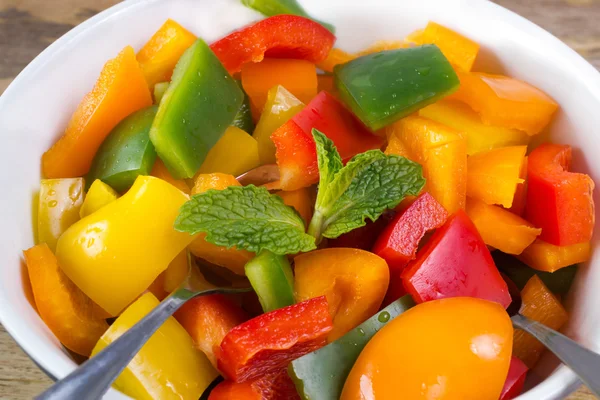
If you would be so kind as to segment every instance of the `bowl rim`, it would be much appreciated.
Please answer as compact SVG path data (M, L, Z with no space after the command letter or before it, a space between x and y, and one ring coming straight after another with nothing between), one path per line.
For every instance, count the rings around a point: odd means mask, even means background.
M576 72L590 84L588 88L600 102L600 72L580 54L552 34L528 19L496 3L486 0L444 0L476 8L478 12L494 17L511 26L524 34L543 42L550 51L564 56L564 62L569 74ZM47 65L62 49L67 48L87 32L119 16L119 14L167 0L125 0L102 11L74 27L47 47L30 62L11 82L0 97L0 109L4 107L13 95L29 78ZM41 370L54 380L67 375L73 368L66 370L61 366L53 365L49 359L35 353L35 346L27 340L28 328L15 312L10 309L8 300L0 289L0 322L16 343ZM581 384L576 375L567 368L561 368L559 376L552 377L555 382L551 382L547 379L520 396L516 399L535 399L542 395L555 399L562 398L575 391ZM600 337L594 339L600 347Z

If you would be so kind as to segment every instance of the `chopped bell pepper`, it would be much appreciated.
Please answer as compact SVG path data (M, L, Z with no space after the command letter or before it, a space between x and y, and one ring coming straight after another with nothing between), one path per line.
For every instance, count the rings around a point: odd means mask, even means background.
M84 200L84 187L85 183L83 178L67 178L63 179L45 179L41 180L37 216L37 237L38 243L46 243L51 251L55 251L57 242L59 238L69 227L80 219L80 210Z
M335 67L334 74L335 84L341 98L361 121L372 130L380 129L455 91L459 85L459 81L450 64L437 47L432 45L393 50L367 55Z
M417 303L451 297L474 297L496 302L506 308L512 302L506 285L495 265L489 251L474 225L464 211L460 210L447 220L441 228L437 229L429 240L417 254L417 259L409 264L402 272L402 278L405 288Z
M159 158L157 158L151 171L149 175L156 177L165 181L174 186L181 191L186 194L190 195L190 188L185 180L176 179L170 174L165 165Z
M279 191L274 194L282 198L285 204L294 208L298 212L305 222L305 226L308 226L313 214L313 210L315 201L315 192L312 188L308 187L292 191Z
M450 214L465 207L467 183L467 165L466 142L459 132L433 121L421 117L409 116L386 128L389 137L393 135L398 135L408 153L407 157L423 166L423 174L426 180L424 191L429 192Z
M195 347L206 355L216 369L217 363L217 356L218 348L226 334L234 327L248 320L248 317L244 311L228 297L218 294L217 295L203 296L192 299L185 304L175 313L175 317L180 324L184 327L193 340Z
M525 154L528 146L510 146L483 152L470 156L467 163L467 196L480 200L488 204L499 204L506 208L510 208L512 206L516 190L518 184L524 182L520 177L521 166L525 160ZM534 221L530 221L536 226L541 226Z
M555 330L559 330L566 322L568 318L568 314L559 301L548 289L537 275L533 275L521 292L522 300L521 314L526 317L541 323ZM532 368L538 360L545 347L531 335L517 328L514 333L513 346L513 354L525 363L527 367Z
M409 36L409 40L417 45L434 44L438 46L449 62L461 68L466 71L470 71L477 56L479 49L479 45L475 42L460 34L446 27L434 22L429 21L425 29Z
M196 400L217 376L218 372L214 369L207 358L199 351L195 349L192 340L185 330L174 318L170 317L157 331L140 350L115 381L113 385L125 394L133 398L142 400L163 399L183 399ZM149 313L160 303L151 293L146 293L129 306L115 321L97 343L92 353L92 357L117 339Z
M317 93L317 79L316 68L314 64L306 60L284 59L267 58L258 63L247 63L242 67L241 78L243 88L250 98L256 117L260 116L263 111L268 95L268 91L275 86L280 85L284 87L303 103L307 103L315 97Z
M369 46L369 47L354 54L355 58L360 57L371 54L390 50L403 49L413 47L410 42L402 41L394 41L380 40Z
M46 244L39 244L23 252L25 259L37 310L44 322L62 344L71 351L84 356L89 356L95 344L108 328L106 321L107 313L89 299L62 271L55 256Z
M353 230L334 239L327 239L327 247L334 248L352 248L370 251L378 238L384 230L392 221L396 215L394 211L386 211L376 221L366 220L366 224L359 228Z
M169 82L158 82L154 87L153 93L154 99L154 103L158 105L161 101L164 96L165 93L168 88L169 84Z
M281 189L286 190L296 190L313 184L318 181L318 170L315 143L311 133L313 128L322 132L333 141L343 160L348 160L355 155L371 149L379 149L383 143L382 139L373 135L335 98L327 92L321 92L303 109L279 128L271 135L271 139L275 145L277 161L281 176Z
M320 296L326 296L329 307L329 311L333 319L333 328L327 338L330 343L356 327L376 312L380 307L389 283L389 269L384 260L375 254L363 250L343 248L331 248L318 250L296 256L294 260L295 266L295 288L296 298L299 302Z
M333 76L331 75L318 75L317 77L318 87L317 85L318 91L318 92L325 91L333 95L336 95L337 91L334 84Z
M264 375L284 369L290 361L321 347L326 344L326 337L333 327L325 295L317 298L312 299L261 315L233 328L225 337L221 343L220 350L217 355L219 368L227 378L239 383L258 378Z
M158 154L174 178L189 178L193 177L211 149L218 141L232 122L243 100L243 94L236 82L227 72L210 49L202 39L198 39L183 55L177 64L170 84L161 102L150 132L150 138Z
M538 238L520 254L518 258L530 267L540 271L554 272L560 269L571 265L588 261L591 256L591 246L590 242L580 243L567 246L558 246L545 242Z
M515 257L498 251L493 251L492 256L498 269L514 282L519 291L523 289L525 285L533 275L537 275L547 287L549 290L558 295L563 295L568 292L574 279L577 269L577 265L572 265L558 270L554 272L549 272L537 270L530 267Z
M281 371L265 375L255 380L238 383L227 380L220 383L209 395L208 400L301 400L292 381L284 368Z
M206 280L200 269L193 265L191 265L191 260L187 249L179 253L171 262L166 270L161 274L163 277L163 288L166 293L171 293L175 290L188 278L193 287L199 290L204 290L214 288L215 286Z
M569 172L571 161L571 147L566 145L543 144L531 152L528 159L528 182L526 216L528 220L543 229L539 239L558 246L567 246L590 241L595 223L594 202L593 197L594 181L586 174Z
M265 106L253 134L258 143L261 164L272 164L276 162L275 154L276 150L275 146L271 138L272 133L294 116L304 108L304 104L291 93L282 86L278 85L269 89Z
M170 80L174 69L178 61L183 54L196 40L195 36L172 19L168 19L142 48L138 53L136 57L142 69L149 87L153 88L157 83Z
M520 170L519 178L523 182L518 183L516 188L512 206L508 209L513 213L519 216L524 216L526 206L527 196L527 179L528 161L528 157L525 157Z
M538 237L542 230L534 227L531 223L503 208L493 205L489 205L479 200L471 198L467 198L467 202L466 211L469 217L476 227L484 241L488 245L505 253L512 254L520 254Z
M255 126L252 114L250 99L243 89L241 85L241 81L237 80L238 84L242 90L244 95L243 101L231 125L236 127L250 134L254 134L253 133Z
M322 25L332 33L335 33L335 29L332 25L316 19L307 14L300 4L295 0L242 0L243 4L254 9L267 16L272 16L284 14L302 16L310 19Z
M321 62L317 64L317 67L326 72L333 73L333 68L337 65L343 64L352 60L357 57L338 48L332 48L328 54L326 59Z
M156 153L154 147L150 141L149 132L157 111L156 105L138 111L132 114L119 123L111 132L97 151L86 179L90 184L98 178L109 185L118 192L123 192L130 188L137 177L141 175L149 175L156 159Z
M79 212L80 218L84 218L86 216L91 214L106 205L116 200L118 196L114 189L109 186L105 183L98 179L95 180L86 194L82 205Z
M549 122L558 107L557 103L542 91L522 81L504 76L473 72L466 72L457 68L456 72L460 81L460 89L450 97L468 104L474 110L479 113L484 123L497 126L521 130L531 135L538 134Z
M291 15L277 15L259 21L254 24L236 31L213 43L210 48L223 64L229 73L233 74L239 72L245 63L262 61L265 57L301 59L317 64L326 58L335 41L335 36L321 25L304 17Z
M337 340L322 348L294 360L288 365L288 373L296 384L296 388L302 399L309 400L320 400L339 399L347 376L363 348L372 337L387 323L415 305L409 295L397 300Z
M391 279L397 274L399 279L399 274L406 265L412 260L416 258L416 254L419 243L426 233L443 225L448 216L447 212L429 193L425 192L419 196L408 208L398 214L377 239L373 247L373 252L384 259L389 266Z
M259 166L260 162L258 150L258 144L255 138L239 128L230 125L219 140L208 153L204 161L198 170L198 174L222 173L237 176L243 173Z
M419 115L426 118L433 120L464 133L467 143L467 154L472 155L481 152L503 147L519 145L527 145L530 138L526 133L515 129L488 125L483 123L480 116L469 107L461 102L449 100L442 100L437 102L419 110Z
M83 176L88 172L95 154L104 140L115 126L124 118L134 112L148 106L152 105L152 98L143 74L132 48L128 46L115 58L106 63L92 91L84 97L71 118L63 135L42 157L42 175L47 178L66 178Z
M258 297L264 312L268 312L288 306L295 304L294 293L294 275L286 255L277 255L265 250L248 262L245 266L245 273Z
M194 238L190 234L175 231L173 225L180 208L189 198L169 183L153 177L139 176L128 192L115 201L77 222L64 232L57 244L56 255L65 274L88 296L112 315L117 315L129 304L142 293L169 264ZM131 246L132 240L144 246Z
M500 400L511 400L520 395L523 389L528 369L526 365L518 358L513 356L511 360L508 373L500 398Z

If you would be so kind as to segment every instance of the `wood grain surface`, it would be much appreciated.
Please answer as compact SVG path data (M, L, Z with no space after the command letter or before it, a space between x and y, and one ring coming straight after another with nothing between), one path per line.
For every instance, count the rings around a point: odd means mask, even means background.
M119 2L118 0L0 0L0 94L11 81L31 60L56 39L78 24L99 12ZM600 0L497 0L498 3L533 21L560 38L586 58L596 67L600 67ZM22 351L0 325L0 399L29 399L49 386L52 382ZM578 392L569 397L569 400L590 400L595 398L587 389L581 388Z

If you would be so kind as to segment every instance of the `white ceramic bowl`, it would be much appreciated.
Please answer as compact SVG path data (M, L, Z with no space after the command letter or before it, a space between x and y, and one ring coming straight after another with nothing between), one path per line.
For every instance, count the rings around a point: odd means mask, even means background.
M21 251L33 245L31 206L32 195L39 187L40 156L58 138L79 101L92 87L104 63L128 44L139 49L167 18L172 18L209 42L262 16L244 7L237 0L128 0L88 20L58 40L35 59L15 80L0 98L0 187L6 191L0 213L0 321L23 349L51 376L61 378L77 367L30 305L23 289ZM550 129L552 140L574 145L574 170L589 172L596 182L600 182L600 165L593 162L595 155L600 154L600 143L596 135L600 120L600 74L588 63L556 38L532 23L490 2L478 0L303 0L306 9L315 16L337 26L338 46L350 51L358 50L377 40L399 39L432 20L448 26L480 43L482 47L475 69L509 74L542 88L560 103L561 110ZM596 251L591 262L581 267L568 300L571 318L566 331L572 338L596 350L600 350L600 315L597 307L600 303L600 262ZM559 399L575 389L578 383L573 373L563 366L557 368L551 357L546 357L530 375L529 386L545 380L518 398L524 400ZM106 395L109 399L126 398L113 390Z

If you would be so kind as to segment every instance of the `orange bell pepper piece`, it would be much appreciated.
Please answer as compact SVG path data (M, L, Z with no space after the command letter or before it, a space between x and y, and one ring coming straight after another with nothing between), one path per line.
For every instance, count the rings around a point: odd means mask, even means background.
M588 261L591 255L591 246L590 242L581 243L567 246L558 246L545 242L541 239L537 239L520 254L518 258L523 262L532 268L542 271L553 272L557 270L571 265Z
M294 208L304 220L307 227L312 217L315 199L315 193L311 186L304 188L292 191L281 191L274 193L278 196L282 198L285 204Z
M85 96L71 118L63 135L42 157L42 172L45 178L67 178L84 176L89 170L93 159L100 145L117 124L128 115L145 107L152 105L152 97L132 48L128 46L121 51L118 56L106 63L92 91Z
M415 32L406 39L418 45L430 44L434 44L438 46L444 55L450 62L466 71L470 71L477 56L479 49L479 44L452 30L439 24L430 21L424 30Z
M271 59L267 58L259 63L248 63L243 65L241 73L241 80L243 88L249 97L253 108L253 115L257 120L262 111L267 100L268 92L272 87L279 85L284 87L302 102L305 104L309 103L317 94L317 77L315 64L305 60L287 59Z
M317 64L317 67L326 72L332 73L333 69L336 65L343 64L352 60L357 57L338 48L332 48L329 53L326 59L321 62Z
M89 356L96 343L108 328L108 324L104 320L110 316L81 291L62 271L55 256L46 244L39 244L23 252L25 258L37 309L42 319L48 327L62 344L70 350L84 356Z
M166 81L170 81L173 70L179 59L185 51L196 41L197 37L188 31L172 19L168 19L142 48L137 55L137 59L140 64L149 87L153 88L156 83Z
M516 190L518 184L524 182L520 177L522 165L525 159L526 146L511 146L483 152L470 156L467 163L467 196L481 200L488 204L499 204L506 208L510 208L512 206Z
M396 134L402 142L408 154L408 158L423 166L423 174L427 182L424 190L429 192L450 214L465 207L467 183L467 165L466 142L460 133L448 127L425 118L414 116L409 116L387 127L388 137Z
M512 254L521 254L536 238L540 234L542 230L534 227L531 223L503 208L493 205L489 205L479 200L471 198L467 198L466 210L467 214L477 228L486 245L491 246L505 253Z
M528 157L525 157L520 169L519 179L523 180L519 184L518 182L515 192L512 205L509 210L513 213L519 216L523 216L526 207L527 195L527 177L528 161Z
M522 302L520 313L526 317L539 322L554 330L558 330L568 321L568 315L566 311L559 301L545 285L537 275L533 275L530 279L521 292ZM546 347L538 341L532 336L521 330L517 329L514 331L513 346L513 355L519 358L531 369L535 364Z
M365 49L356 53L354 56L355 58L370 54L379 52L384 51L397 49L404 48L408 48L412 46L410 43L403 41L390 41L382 40L376 42L372 45Z
M542 91L524 82L506 76L462 71L458 68L456 72L460 81L460 89L449 97L464 102L481 115L483 122L487 124L522 130L531 135L538 134L549 122L558 107L557 103Z
M185 180L175 179L170 173L163 162L157 158L153 167L151 171L150 175L163 180L169 183L174 186L178 189L186 194L190 195L190 189L188 185Z
M239 250L234 247L228 248L210 243L205 240L206 234L201 232L197 237L188 247L192 254L209 262L226 268L239 275L244 275L244 265L254 257L254 253L249 252L245 250ZM220 173L213 173L211 174L200 174L196 176L192 195L204 192L211 189L218 190L222 190L230 186L240 186L239 182L233 176Z
M314 251L297 256L294 260L295 266L295 288L296 298L298 302L324 295L326 295L330 313L333 319L333 328L328 336L328 341L332 342L354 328L377 312L385 296L389 282L389 269L386 262L380 257L370 252L358 249L340 248L331 248Z

